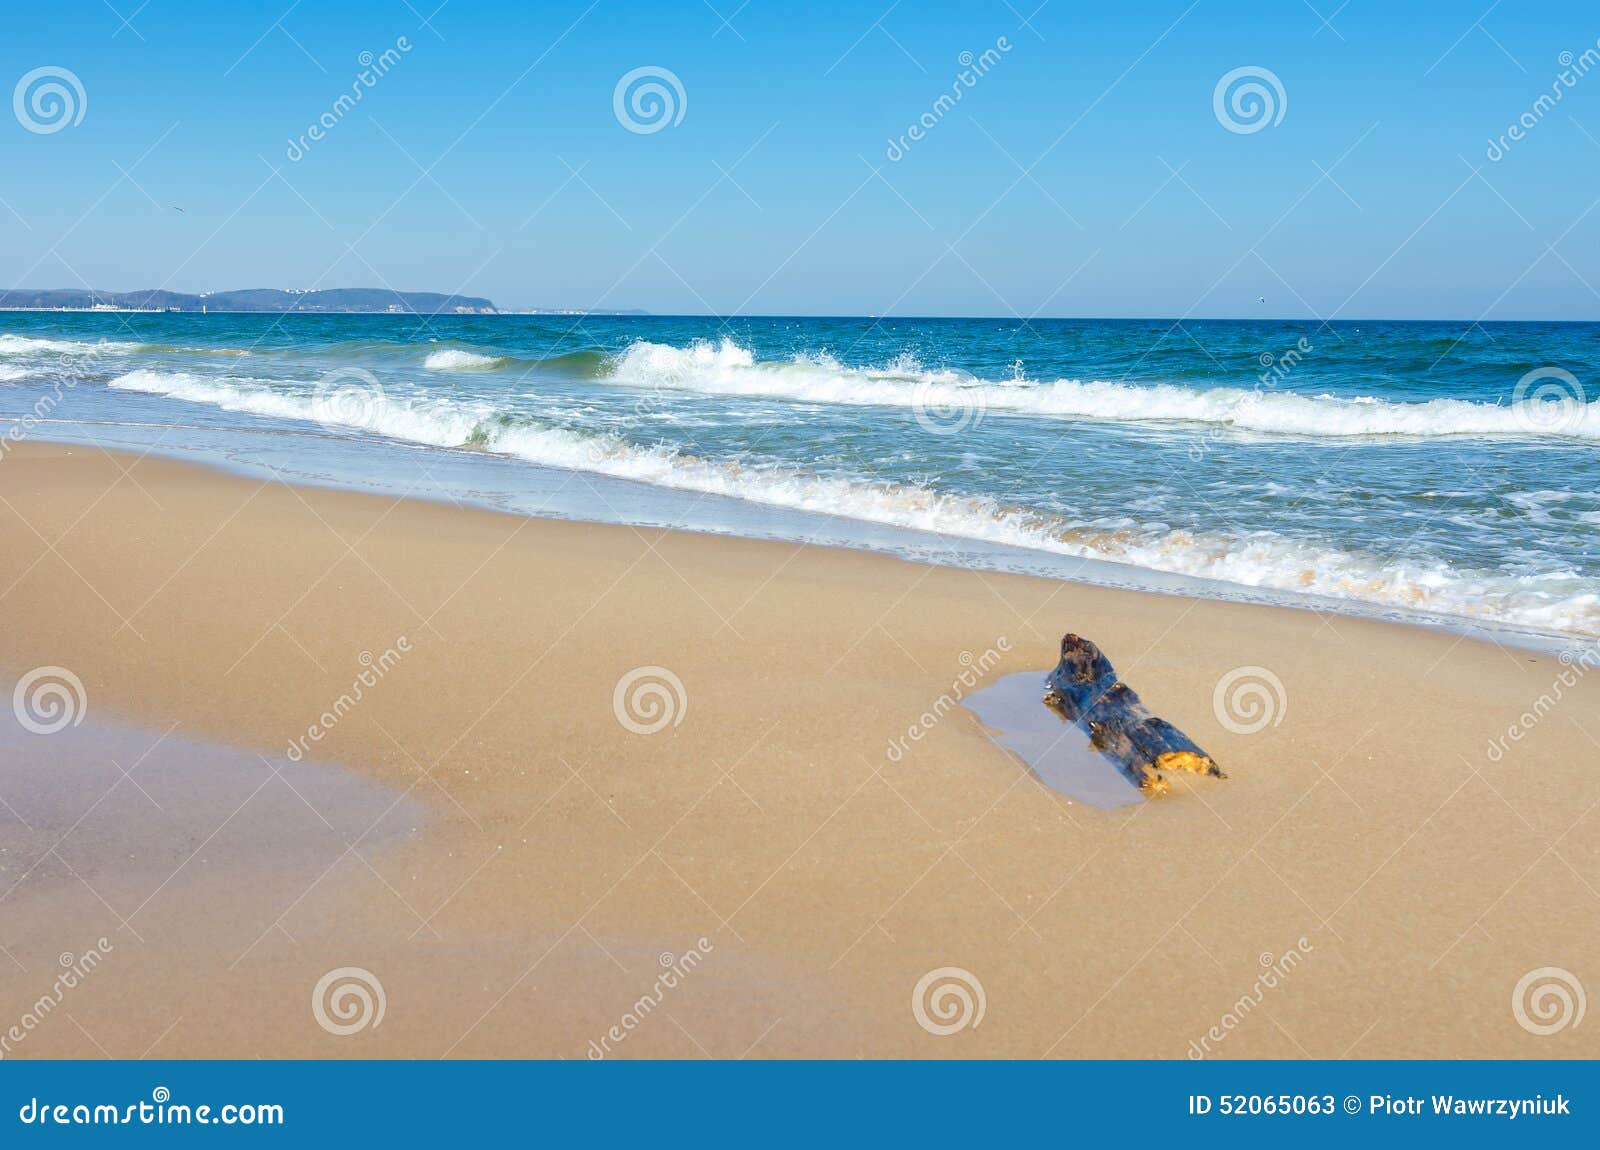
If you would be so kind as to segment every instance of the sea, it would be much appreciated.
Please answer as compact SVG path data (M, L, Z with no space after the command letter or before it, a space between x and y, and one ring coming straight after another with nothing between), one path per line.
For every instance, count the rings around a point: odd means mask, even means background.
M1539 643L1600 635L1600 324L1505 322L794 318L510 315L474 316L0 312L0 492L12 444L34 438L183 457L262 477L443 500L527 514L873 549L925 562L1389 618Z

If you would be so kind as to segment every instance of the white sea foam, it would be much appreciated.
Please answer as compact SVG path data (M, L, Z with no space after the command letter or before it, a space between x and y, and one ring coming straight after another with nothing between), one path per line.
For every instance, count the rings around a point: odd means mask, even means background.
M426 369L438 371L459 371L492 370L510 362L509 357L487 355L454 348L432 351L423 362Z
M62 340L24 336L8 333L0 333L0 355L57 354L89 354L133 351L145 346L139 343L104 340L94 341Z
M358 402L319 405L313 392L293 392L241 377L207 378L190 373L137 370L111 380L108 388L156 394L250 414L331 424L433 446L460 446L467 443L480 423L492 414L491 408L443 400L416 398L399 399L375 392L356 397Z
M1351 599L1391 607L1438 612L1550 629L1600 634L1600 597L1589 582L1561 573L1526 576L1459 570L1442 563L1388 559L1262 531L1240 535L1192 532L1120 522L1074 522L1064 517L1001 505L987 498L938 492L927 487L811 473L791 466L706 459L665 448L635 445L620 437L531 424L504 426L489 406L414 396L381 396L346 413L351 428L434 446L473 446L547 466L594 472L674 489L740 499L771 506L1135 566L1247 586ZM303 420L319 419L313 394L271 389L250 379L208 380L186 373L136 371L113 380L110 387L154 393L260 415Z
M9 382L24 378L30 374L29 369L11 365L0 364L0 382Z
M554 428L518 428L492 437L489 449L545 465L593 471L670 488L737 498L784 508L1136 566L1246 586L1353 599L1392 607L1477 617L1542 628L1600 634L1600 597L1562 576L1521 577L1457 571L1441 563L1420 564L1343 551L1262 531L1241 537L1160 529L1112 528L1004 506L986 498L939 493L924 487L813 475L793 468L707 460L659 448L642 448L610 436L592 436Z
M966 411L983 410L1061 418L1136 423L1149 422L1206 424L1266 434L1329 437L1386 436L1540 436L1600 440L1600 402L1559 404L1536 401L1499 405L1444 398L1411 403L1226 387L1206 389L1160 384L1135 385L1095 380L985 381L951 370L927 370L904 358L883 368L846 367L828 356L803 356L787 362L756 360L750 351L726 339L720 343L698 342L683 348L637 340L613 361L609 380L633 386L820 403Z

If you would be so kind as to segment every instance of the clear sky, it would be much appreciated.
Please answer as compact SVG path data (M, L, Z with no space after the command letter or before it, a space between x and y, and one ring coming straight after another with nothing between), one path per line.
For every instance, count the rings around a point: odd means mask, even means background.
M486 294L502 306L639 307L658 313L1536 318L1600 318L1600 56L1600 10L1591 3L1157 0L1115 4L1030 0L794 4L763 0L489 2L482 0L211 4L192 0L61 0L8 8L0 74L16 114L0 118L0 280L9 285L200 291L247 287L387 286ZM660 129L616 104L618 80L641 66L669 70L672 111ZM1266 123L1236 114L1217 81L1238 68L1265 69ZM33 88L65 84L67 119L32 107ZM41 66L69 70L84 95L51 75L14 87ZM1532 125L1504 147L1490 148L1520 118Z

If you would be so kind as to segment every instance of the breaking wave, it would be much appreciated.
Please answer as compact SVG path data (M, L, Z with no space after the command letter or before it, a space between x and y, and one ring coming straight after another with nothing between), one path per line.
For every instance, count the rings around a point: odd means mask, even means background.
M448 348L431 352L424 361L424 365L428 370L439 371L477 371L494 370L514 361L513 357L488 355L456 348Z
M141 343L104 340L92 341L47 339L0 332L0 355L57 354L91 354L138 351L145 346Z
M1131 384L1094 380L982 380L952 369L927 370L906 356L883 368L848 367L827 355L803 355L788 361L758 361L748 350L725 338L721 343L697 342L682 348L637 340L613 360L608 379L619 384L721 395L783 399L809 403L996 412L1059 418L1130 423L1193 423L1267 434L1324 437L1540 436L1600 441L1600 403L1526 401L1502 405L1445 398L1414 402L1226 387L1200 389L1168 384Z
M593 472L670 488L961 538L1131 565L1238 585L1350 599L1387 607L1434 612L1548 629L1600 634L1600 595L1574 573L1523 576L1457 569L1443 562L1386 558L1263 531L1245 533L1197 532L1096 521L1076 522L1063 516L1002 505L991 498L942 492L925 486L814 473L789 465L760 461L707 459L662 446L642 446L614 434L581 432L504 414L487 403L378 394L345 415L343 426L425 445L482 449L547 466ZM152 393L252 414L324 422L312 394L273 389L247 378L205 379L188 373L133 371L110 382L111 388Z
M304 420L378 434L431 446L453 447L467 444L482 421L492 416L492 408L442 399L399 402L376 392L359 404L320 407L314 394L283 391L247 377L209 378L185 372L135 370L109 381L108 388L148 393L214 406L224 410L276 418Z
M593 350L581 350L543 358L528 358L509 355L497 355L457 348L442 348L429 353L423 362L427 370L449 372L486 372L516 370L525 372L534 369L582 378L591 378L600 375L608 361L604 353Z

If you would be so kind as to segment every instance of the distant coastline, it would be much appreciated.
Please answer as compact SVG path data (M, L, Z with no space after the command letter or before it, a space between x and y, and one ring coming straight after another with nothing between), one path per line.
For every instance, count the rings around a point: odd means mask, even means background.
M146 313L266 313L444 315L647 315L639 310L602 310L559 308L502 309L486 298L431 292L413 292L376 288L345 288L305 291L264 288L194 294L155 289L116 293L91 289L12 289L0 293L0 311Z

